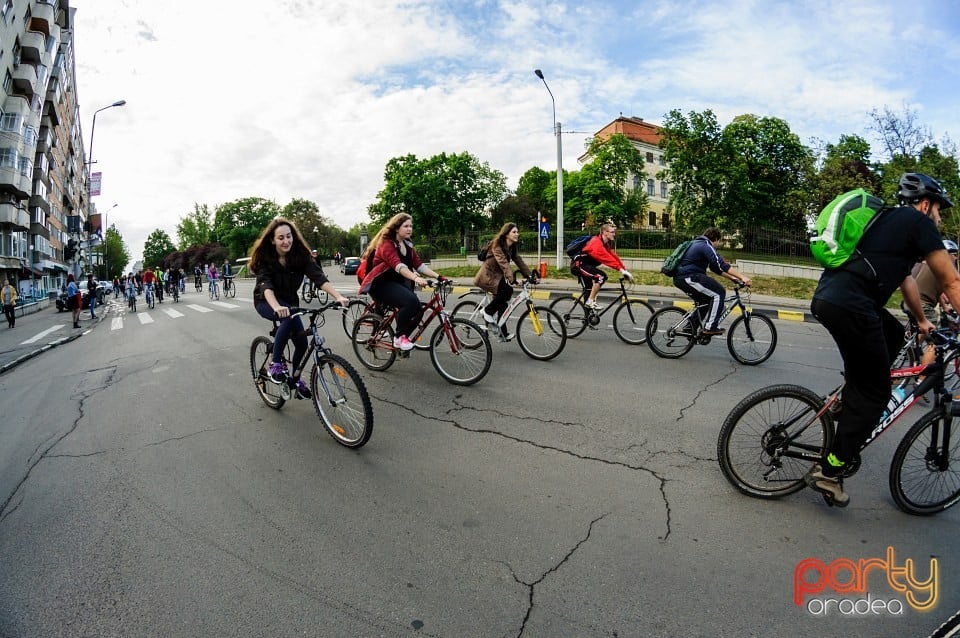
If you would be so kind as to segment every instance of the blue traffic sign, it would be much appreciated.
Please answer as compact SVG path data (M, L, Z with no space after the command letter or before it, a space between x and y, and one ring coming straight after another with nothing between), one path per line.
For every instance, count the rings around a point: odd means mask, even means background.
M540 238L549 238L550 224L546 222L540 222L540 229L539 234Z

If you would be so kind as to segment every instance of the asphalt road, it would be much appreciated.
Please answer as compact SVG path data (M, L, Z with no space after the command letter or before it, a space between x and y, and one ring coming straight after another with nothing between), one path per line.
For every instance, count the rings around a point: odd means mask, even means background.
M130 315L118 303L82 337L31 358L0 377L0 636L762 636L771 635L925 636L960 606L959 548L952 541L960 509L922 520L898 512L887 490L888 463L905 426L895 427L866 452L864 469L847 484L853 500L846 510L830 509L810 490L773 502L744 498L724 481L715 460L718 425L737 400L766 383L793 382L826 392L839 382L839 360L818 324L777 320L780 342L771 360L753 369L735 364L719 340L676 361L659 360L645 346L627 347L608 329L586 332L551 363L532 362L515 343L496 344L492 370L480 383L467 389L446 384L421 352L379 374L361 369L338 325L325 331L334 348L358 366L374 399L376 425L370 444L356 452L339 447L323 432L308 402L294 402L275 412L262 404L250 384L248 343L269 326L251 310L249 283L228 306L189 292L179 305ZM843 614L837 603L827 616L811 612L811 600L902 600L875 563L862 593L820 592L794 605L795 572L802 560L885 559L890 546L898 566L910 558L919 577L928 576L931 558L938 560L937 603L931 612Z

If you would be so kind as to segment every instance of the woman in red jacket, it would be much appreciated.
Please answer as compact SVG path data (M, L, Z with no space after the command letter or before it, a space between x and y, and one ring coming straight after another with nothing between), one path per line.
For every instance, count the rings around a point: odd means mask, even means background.
M417 326L421 311L421 303L412 286L423 286L427 283L421 274L441 280L441 276L424 264L417 253L411 240L413 229L412 217L405 213L398 213L391 218L372 239L362 258L365 261L370 253L374 254L372 266L361 283L360 292L366 293L379 302L398 309L397 330L393 346L406 351L415 347L408 337Z

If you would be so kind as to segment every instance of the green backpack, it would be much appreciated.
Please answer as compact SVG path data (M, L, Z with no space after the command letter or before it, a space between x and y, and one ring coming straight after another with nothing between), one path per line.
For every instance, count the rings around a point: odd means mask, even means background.
M677 246L665 259L660 270L665 275L671 277L675 276L681 261L694 240L686 240Z
M818 263L827 269L836 269L845 264L858 254L856 249L859 241L885 209L883 201L862 189L858 189L844 193L837 197L822 210L817 219L810 238L811 252Z

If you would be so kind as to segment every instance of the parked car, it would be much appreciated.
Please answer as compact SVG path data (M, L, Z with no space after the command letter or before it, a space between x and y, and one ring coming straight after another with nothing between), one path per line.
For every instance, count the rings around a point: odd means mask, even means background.
M356 274L360 264L360 257L347 257L340 263L340 272L347 275Z
M108 282L102 280L97 282L97 303L102 304L105 298L112 296L113 292L113 287L112 282Z
M54 302L59 313L60 312L67 311L67 296L65 290L62 290ZM88 309L90 300L87 291L81 288L81 309Z

